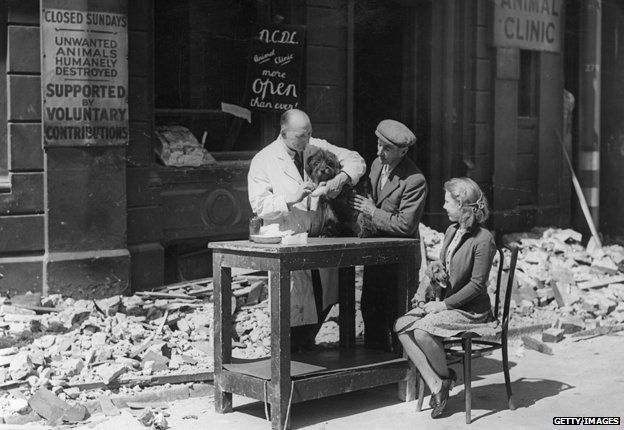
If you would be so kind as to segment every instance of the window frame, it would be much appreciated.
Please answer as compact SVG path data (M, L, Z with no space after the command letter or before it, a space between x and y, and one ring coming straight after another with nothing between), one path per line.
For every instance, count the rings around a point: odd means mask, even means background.
M279 115L271 112L260 112L252 111L252 119L258 123L257 139L259 146L253 149L239 147L238 143L245 120L237 117L232 117L232 122L228 134L218 146L214 148L204 146L217 161L225 161L250 158L261 149L264 143L269 142L275 138L277 130L276 125L279 120ZM228 116L230 115L217 108L195 108L191 107L177 108L166 106L159 106L155 104L153 108L153 118L154 124L158 124L161 119L175 117L193 122L198 118ZM272 1L264 3L264 9L257 3L258 23L269 22ZM154 67L156 68L156 56L159 55L156 44L154 44ZM203 136L194 133L196 139L203 145ZM198 169L205 168L206 166L192 167ZM182 120L179 125L184 125ZM154 21L156 14L154 10ZM155 31L158 31L155 25Z

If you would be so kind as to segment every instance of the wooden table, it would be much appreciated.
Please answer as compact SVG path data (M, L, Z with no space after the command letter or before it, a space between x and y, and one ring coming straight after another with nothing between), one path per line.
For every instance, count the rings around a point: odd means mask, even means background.
M411 363L400 355L369 350L355 346L355 265L398 264L398 309L399 316L408 309L408 303L417 286L417 271L415 260L418 243L417 239L381 238L313 238L304 245L267 245L244 241L213 242L208 245L213 251L214 309L214 362L215 408L218 413L232 412L232 393L270 403L272 428L282 430L287 424L290 403L302 401L398 382L401 396L409 401L415 398L416 373ZM294 271L329 267L340 267L339 307L340 349L290 356L290 272ZM231 267L268 271L270 278L271 358L245 362L232 358Z

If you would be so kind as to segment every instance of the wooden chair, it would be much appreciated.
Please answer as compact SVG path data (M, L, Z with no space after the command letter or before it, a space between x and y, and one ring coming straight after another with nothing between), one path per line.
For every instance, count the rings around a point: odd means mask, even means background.
M502 318L499 320L499 310L502 278L504 263L504 255L502 247L498 249L500 260L498 269L494 310L494 316L499 322L499 332L496 340L488 340L480 339L479 333L467 332L460 336L446 339L444 341L448 364L462 362L465 388L465 403L466 423L471 424L471 371L472 359L498 349L502 349L503 368L509 408L513 411L515 408L512 397L508 360L507 336L508 332L510 301L518 254L518 246L511 246L511 256L503 307ZM424 380L419 376L419 388L417 410L421 411L424 394ZM461 349L456 348L461 345Z

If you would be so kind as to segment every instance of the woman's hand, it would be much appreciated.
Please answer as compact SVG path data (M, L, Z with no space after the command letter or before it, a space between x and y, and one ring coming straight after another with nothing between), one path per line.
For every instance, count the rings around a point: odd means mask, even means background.
M416 294L412 297L411 302L412 309L417 307L422 308L423 306L426 302L424 299L417 294Z
M437 301L432 301L424 304L423 308L426 312L427 314L432 313L437 313L442 311L447 310L447 308L445 302L443 301L435 302Z

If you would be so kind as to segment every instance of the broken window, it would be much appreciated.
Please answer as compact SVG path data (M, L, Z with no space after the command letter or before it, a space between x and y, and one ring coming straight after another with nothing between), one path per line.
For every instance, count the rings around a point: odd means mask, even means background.
M170 127L186 128L209 152L256 150L260 148L260 122L255 114L251 113L251 122L222 111L222 103L240 105L243 100L247 69L247 60L253 26L258 22L258 2L251 0L157 0L155 4L154 28L155 108L157 130L166 130Z

